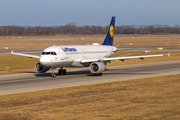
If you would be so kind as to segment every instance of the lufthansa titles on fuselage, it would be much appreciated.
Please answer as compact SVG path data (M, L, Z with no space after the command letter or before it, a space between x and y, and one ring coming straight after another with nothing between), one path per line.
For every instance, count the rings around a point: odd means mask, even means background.
M65 52L77 52L76 48L72 48L64 47L65 48L61 47L61 49Z

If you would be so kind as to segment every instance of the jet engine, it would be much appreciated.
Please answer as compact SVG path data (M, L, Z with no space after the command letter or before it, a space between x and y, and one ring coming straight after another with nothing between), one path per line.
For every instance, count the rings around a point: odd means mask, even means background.
M49 70L50 68L42 66L39 61L38 61L35 66L35 68L39 73L43 73Z
M90 64L90 71L95 74L100 74L104 71L106 67L104 63L100 62L94 62Z

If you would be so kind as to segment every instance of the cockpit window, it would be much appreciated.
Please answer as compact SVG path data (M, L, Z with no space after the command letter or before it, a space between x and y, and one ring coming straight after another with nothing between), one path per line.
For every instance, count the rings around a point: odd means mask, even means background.
M55 52L51 52L51 55L56 55L56 53Z
M50 52L46 52L46 55L50 55Z
M42 52L42 55L57 55L56 52Z

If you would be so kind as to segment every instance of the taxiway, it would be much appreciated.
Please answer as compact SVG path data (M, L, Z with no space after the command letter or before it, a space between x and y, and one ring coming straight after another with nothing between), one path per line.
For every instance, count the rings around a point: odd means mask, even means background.
M19 74L15 75L4 75L0 76L0 94L14 93L17 92L29 91L45 89L61 87L72 86L85 84L89 84L103 82L111 81L128 79L145 77L161 75L169 74L180 73L180 61L171 61L173 62L168 62L152 63L146 64L126 65L110 67L107 67L107 69L103 74L102 76L93 76L89 70L90 69L83 69L71 70L67 71L67 75L60 76L56 76L56 78L51 78L50 76L50 72L44 74L36 73Z

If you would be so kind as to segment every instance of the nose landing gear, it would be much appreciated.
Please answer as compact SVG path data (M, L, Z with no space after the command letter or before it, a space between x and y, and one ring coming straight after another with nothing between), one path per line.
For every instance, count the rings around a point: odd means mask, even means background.
M62 68L58 70L58 74L61 75L66 75L66 69L63 69L63 67L60 67ZM54 73L55 68L51 68L53 72L51 75L51 77L56 77L55 71Z
M56 77L55 71L54 73L55 68L50 68L53 70L53 74L52 72L51 77Z

